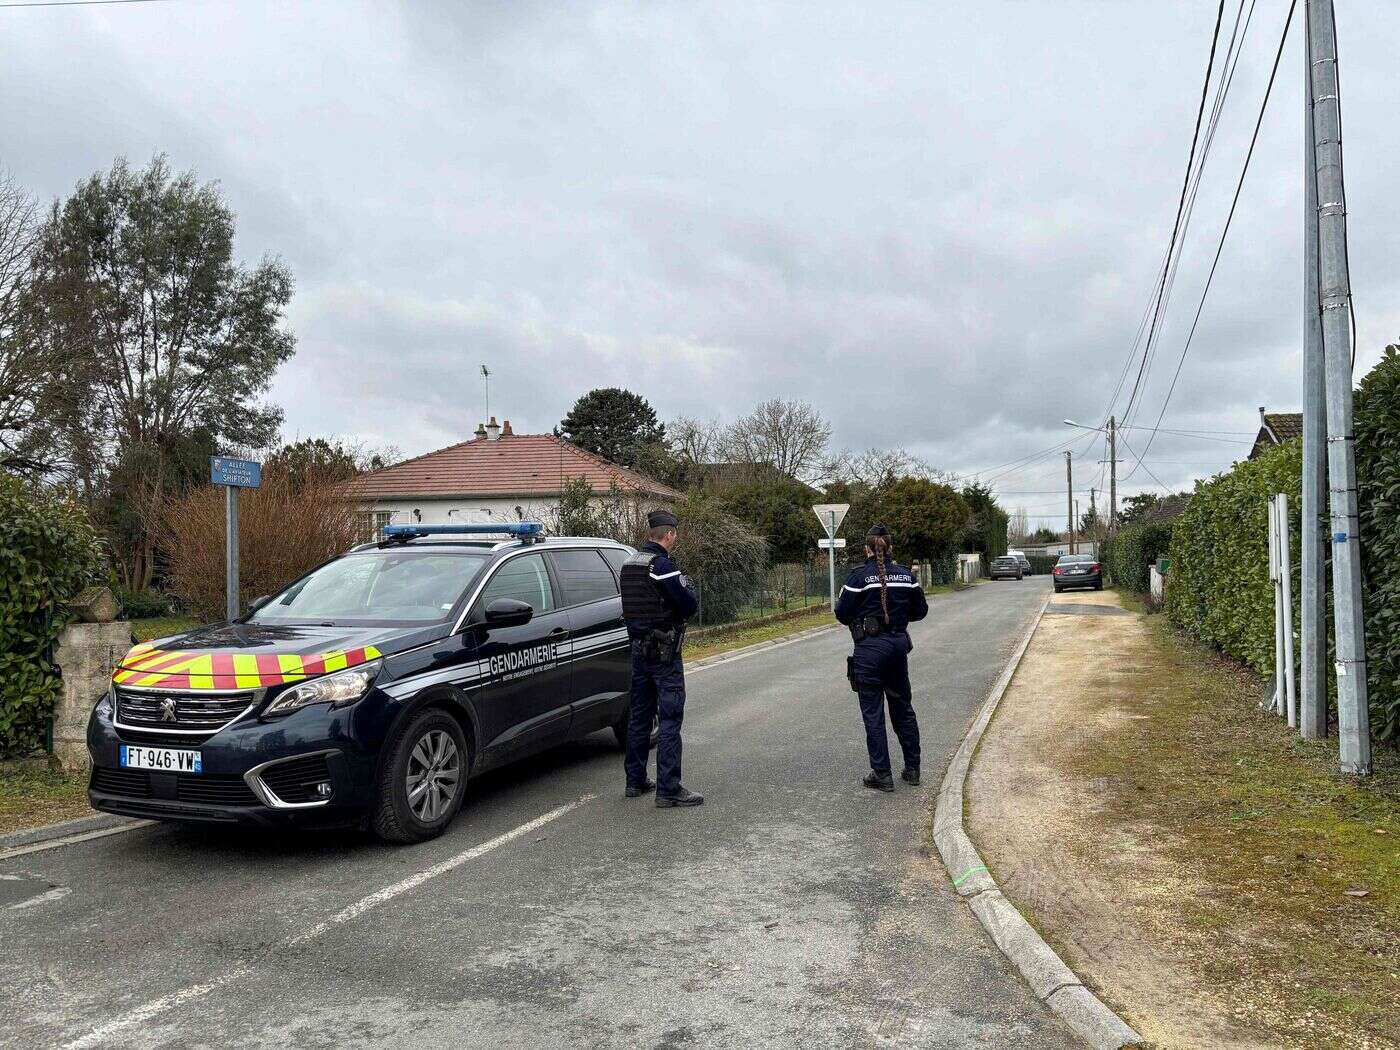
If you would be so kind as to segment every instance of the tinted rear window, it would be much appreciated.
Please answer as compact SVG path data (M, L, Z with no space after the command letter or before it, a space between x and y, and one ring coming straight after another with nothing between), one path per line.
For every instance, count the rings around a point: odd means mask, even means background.
M619 592L613 572L598 550L550 551L551 557L563 591L564 605L570 606L617 596Z

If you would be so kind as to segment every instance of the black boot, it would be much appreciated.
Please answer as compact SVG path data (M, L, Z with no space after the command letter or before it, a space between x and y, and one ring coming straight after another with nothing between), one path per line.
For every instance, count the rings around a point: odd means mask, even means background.
M910 785L917 786L921 783L919 766L907 767L902 771L901 778Z
M646 780L640 785L632 784L627 784L624 795L628 798L634 798L639 797L648 793L655 789L656 785L654 781Z
M704 801L703 795L690 791L683 786L679 786L674 794L664 796L658 793L655 802L656 808L690 807L702 805Z
M881 774L873 771L864 777L862 783L868 788L889 793L893 793L895 789L891 772Z

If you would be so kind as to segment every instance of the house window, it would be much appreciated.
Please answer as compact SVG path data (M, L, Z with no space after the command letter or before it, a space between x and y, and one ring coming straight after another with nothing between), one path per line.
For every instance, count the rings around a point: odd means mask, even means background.
M391 522L394 511L362 511L357 513L357 543L378 542L383 536L383 528Z

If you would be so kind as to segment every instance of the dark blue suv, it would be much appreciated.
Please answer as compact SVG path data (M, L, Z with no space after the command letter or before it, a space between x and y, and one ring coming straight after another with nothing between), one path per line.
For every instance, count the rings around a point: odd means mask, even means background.
M363 545L317 568L242 618L136 647L122 660L89 723L88 743L93 763L89 800L99 810L150 818L205 823L367 825L388 841L418 841L440 834L461 806L469 776L608 727L625 743L630 675L629 644L622 620L617 571L632 549L605 539L543 538L539 525L520 524L503 540L476 539L479 526L391 526L385 542Z

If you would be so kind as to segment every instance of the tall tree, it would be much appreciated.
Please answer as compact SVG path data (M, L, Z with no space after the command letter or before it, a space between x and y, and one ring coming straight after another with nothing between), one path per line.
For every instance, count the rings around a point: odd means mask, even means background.
M59 451L53 424L66 405L68 367L63 356L33 323L31 296L33 255L38 242L40 226L35 202L8 173L0 170L0 469L31 476L46 474L54 468Z
M894 536L897 550L904 559L937 559L954 550L973 519L972 512L964 500L951 486L921 478L908 477L898 479L883 489L879 501L879 514Z
M768 466L781 474L799 481L817 480L824 472L828 442L832 433L830 424L808 403L775 398L762 402L747 416L735 423L726 431L723 442L724 453L731 461Z
M965 550L984 554L988 560L1004 554L1007 548L1008 516L997 503L991 488L980 483L973 483L963 489L961 495L973 512L973 519L964 544Z
M84 381L89 385L84 437L90 452L83 481L89 490L110 479L113 498L127 502L141 534L114 558L128 587L148 586L153 570L155 529L176 478L179 449L201 429L222 447L263 447L275 436L281 411L259 402L278 366L294 354L294 337L281 324L293 287L288 269L271 258L247 268L233 260L234 217L214 184L199 184L193 172L174 175L163 157L156 157L144 170L134 171L120 158L109 171L81 182L70 199L53 207L35 252L34 291L41 322L54 346L85 363ZM100 463L140 464L135 476L102 478Z
M621 465L636 468L657 455L657 447L664 446L665 428L646 399L628 390L617 388L597 388L581 396L561 421L556 433L578 447Z
M282 475L288 479L293 490L299 490L309 484L345 481L368 469L373 469L372 458L351 446L322 438L300 440L284 445L272 452L263 462L264 473Z

